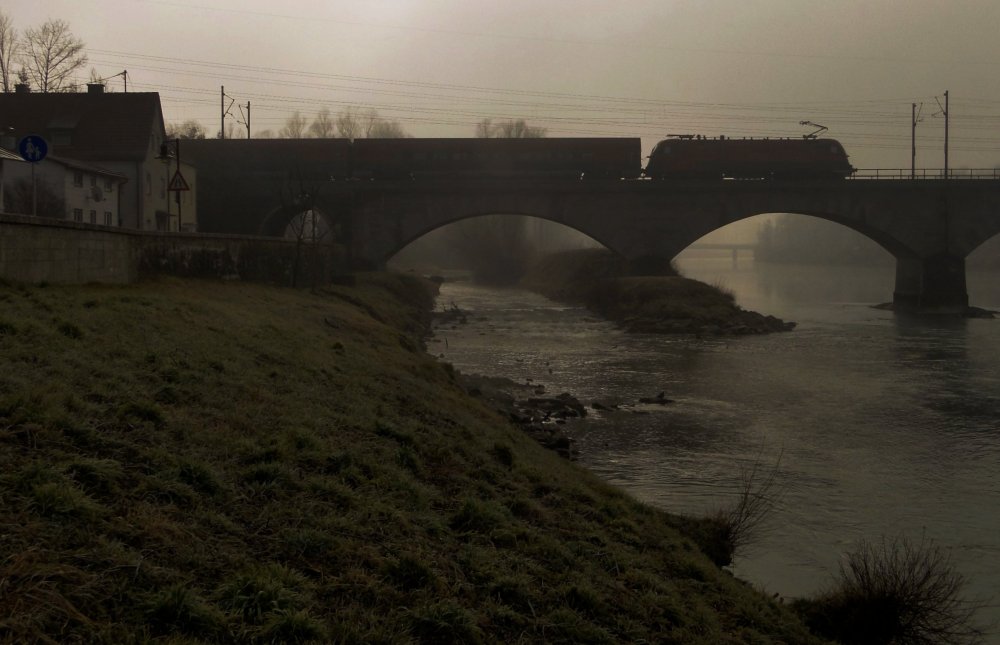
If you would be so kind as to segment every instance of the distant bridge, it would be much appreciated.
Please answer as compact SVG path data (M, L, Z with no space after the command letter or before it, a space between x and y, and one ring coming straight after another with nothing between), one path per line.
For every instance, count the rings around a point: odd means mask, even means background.
M758 245L749 243L708 243L696 242L690 246L686 250L696 251L701 250L717 250L730 251L731 255L732 265L734 269L738 267L739 252L744 251L749 251L752 257L754 256Z
M875 241L896 258L895 303L901 307L929 311L954 311L968 306L964 259L977 247L1000 231L1000 176L988 173L944 178L939 171L921 171L919 178L909 179L909 171L879 171L850 180L673 180L473 179L401 181L332 181L324 169L319 140L310 140L315 152L306 160L276 157L245 162L212 163L213 140L187 144L198 170L199 216L204 231L282 235L291 220L308 208L321 213L337 227L357 266L381 266L406 245L435 229L466 218L491 214L527 215L558 222L586 234L622 256L633 259L651 256L671 259L705 235L734 222L765 213L799 213L840 223Z

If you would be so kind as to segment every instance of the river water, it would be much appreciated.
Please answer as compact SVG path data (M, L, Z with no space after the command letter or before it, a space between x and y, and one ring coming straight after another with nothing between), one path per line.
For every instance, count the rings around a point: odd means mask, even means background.
M522 290L485 288L461 282L444 283L438 304L470 311L469 324L437 330L431 349L463 371L543 384L550 393L571 392L584 402L611 398L628 404L664 391L674 404L636 406L630 410L592 415L566 427L579 445L581 464L650 504L674 512L707 513L734 502L742 468L759 461L767 471L777 463L777 501L760 538L734 562L735 573L768 592L790 597L814 594L830 583L844 553L861 538L904 535L916 542L925 536L944 548L968 582L968 595L989 601L981 620L1000 621L1000 320L909 319L870 307L892 299L893 268L837 269L758 265L742 257L734 268L730 257L681 256L677 264L685 275L733 290L742 306L799 323L794 332L742 338L702 338L626 334L580 308L563 305ZM1000 280L988 274L969 274L971 303L1000 311Z

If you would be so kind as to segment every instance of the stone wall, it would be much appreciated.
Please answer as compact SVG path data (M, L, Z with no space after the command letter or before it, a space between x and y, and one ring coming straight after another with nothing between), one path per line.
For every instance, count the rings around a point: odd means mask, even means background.
M346 264L342 250L330 245L299 244L291 240L252 236L188 234L144 232L40 218L0 214L0 278L13 281L35 283L128 283L161 275L247 280L301 286L326 282L333 276L344 271Z

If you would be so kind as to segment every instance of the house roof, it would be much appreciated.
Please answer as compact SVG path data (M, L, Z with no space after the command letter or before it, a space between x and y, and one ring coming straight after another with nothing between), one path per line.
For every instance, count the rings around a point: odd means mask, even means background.
M64 166L69 169L81 170L117 180L120 183L125 183L129 180L126 175L99 167L85 162L54 155L47 155L45 161L57 163ZM17 161L23 163L28 163L17 153L0 147L0 161L5 160Z
M17 137L36 133L47 140L51 151L65 158L87 161L138 161L146 158L150 151L150 135L164 136L163 121L158 93L2 93L0 97L0 133L10 133ZM56 131L70 131L72 142L68 145L58 143Z
M70 169L80 170L107 177L116 179L121 183L126 183L128 180L127 176L121 173L109 170L81 161L54 155L49 155L46 159L60 163Z

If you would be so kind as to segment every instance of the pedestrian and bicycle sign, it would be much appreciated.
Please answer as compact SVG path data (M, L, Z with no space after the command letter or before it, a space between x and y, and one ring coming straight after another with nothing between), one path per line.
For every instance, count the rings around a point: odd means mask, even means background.
M36 163L40 162L47 156L48 150L48 144L42 136L34 135L27 135L18 141L18 152L23 159L31 163Z

